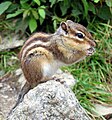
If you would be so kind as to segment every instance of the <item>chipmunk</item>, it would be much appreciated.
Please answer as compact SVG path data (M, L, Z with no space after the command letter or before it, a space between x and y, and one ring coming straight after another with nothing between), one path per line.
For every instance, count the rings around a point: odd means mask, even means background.
M36 86L40 83L50 80L52 76L57 70L59 68L62 66L69 65L78 62L86 57L91 55L94 53L96 44L91 35L84 26L81 25L70 20L65 21L67 22L61 22L59 27L55 33L53 34L40 33L36 33L29 38L25 43L20 52L19 57L21 63L21 67L25 77L27 81L20 92L18 100L16 104L13 108L13 109L23 100L24 96L28 91Z

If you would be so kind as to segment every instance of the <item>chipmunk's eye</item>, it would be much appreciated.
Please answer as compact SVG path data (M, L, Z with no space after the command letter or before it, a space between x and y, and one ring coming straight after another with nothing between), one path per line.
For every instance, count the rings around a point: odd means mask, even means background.
M76 36L80 38L80 39L85 37L84 36L82 33L76 33Z

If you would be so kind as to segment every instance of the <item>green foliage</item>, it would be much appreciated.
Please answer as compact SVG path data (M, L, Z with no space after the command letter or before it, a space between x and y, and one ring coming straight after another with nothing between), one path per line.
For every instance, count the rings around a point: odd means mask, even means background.
M35 19L33 18L31 18L29 22L29 27L31 32L33 32L37 27L37 23Z
M9 7L11 4L11 2L9 1L5 2L4 2L0 4L0 15L4 13Z
M21 26L23 30L25 26L26 29L28 26L30 30L32 33L35 29L36 31L37 25L37 20L41 21L40 22L40 24L42 24L45 18L46 13L45 11L45 7L44 5L40 6L41 2L38 0L34 0L30 2L30 0L20 0L19 2L21 3L15 3L14 1L10 2L9 1L5 2L3 2L0 4L1 12L0 12L1 14L5 14L6 16L7 21L9 19L17 19L15 26L15 29L19 31L18 27L19 29L18 25L17 27L19 21L19 24L21 24L24 26ZM27 27L26 26L26 24L24 24L25 21L28 21L25 23L27 23ZM5 7L3 10L4 5ZM21 18L21 23L20 21Z
M23 12L24 11L20 9L20 10L15 11L15 13L9 14L6 16L7 19L12 18L17 16Z
M16 57L17 56L15 52L13 52L9 51L11 52L7 51L9 52L5 51L4 52L0 52L0 76L4 75L5 73L15 71L13 70L17 69L18 65L17 62L18 64L18 60L13 57Z
M93 19L99 21L105 22L110 19L112 19L112 1L110 0L95 0L91 1L83 0L47 0L49 1L41 0L31 0L33 1L27 0L20 0L17 2L13 1L15 0L7 1L3 0L3 1L0 5L0 15L2 15L3 16L2 21L5 20L10 20L12 21L16 19L15 26L13 26L16 31L20 31L21 30L23 32L27 30L30 30L31 33L37 30L43 30L48 31L46 32L53 31L53 29L56 29L59 22L68 19L72 19L73 21L80 22L86 25L87 25L93 21ZM23 25L20 27L17 25L22 25L21 24ZM40 26L43 25L43 27Z

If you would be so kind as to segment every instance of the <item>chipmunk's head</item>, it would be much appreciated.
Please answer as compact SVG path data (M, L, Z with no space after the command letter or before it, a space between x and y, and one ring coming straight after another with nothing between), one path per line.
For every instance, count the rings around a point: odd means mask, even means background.
M60 25L59 29L57 30L58 34L62 35L63 39L63 43L65 47L71 50L77 51L79 52L81 51L82 53L82 50L85 55L86 56L92 55L93 54L95 50L94 48L96 45L96 44L91 35L83 25L76 23L72 22L74 21L68 20L66 22L62 22Z

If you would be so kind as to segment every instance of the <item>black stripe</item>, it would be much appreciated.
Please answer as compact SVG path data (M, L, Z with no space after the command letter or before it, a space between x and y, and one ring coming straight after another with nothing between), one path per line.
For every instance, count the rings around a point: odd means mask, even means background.
M31 37L33 38L31 39L27 42L25 43L20 52L20 59L21 59L23 52L27 46L28 46L32 43L36 42L37 41L48 42L50 39L50 37L48 37L42 36L44 37L38 36L40 37L34 37L36 38ZM38 45L33 45L36 46ZM31 46L31 48L30 51L32 48ZM39 44L39 46L40 46L40 45ZM35 46L35 48L36 48L36 47ZM28 51L29 51L29 50L28 49Z

